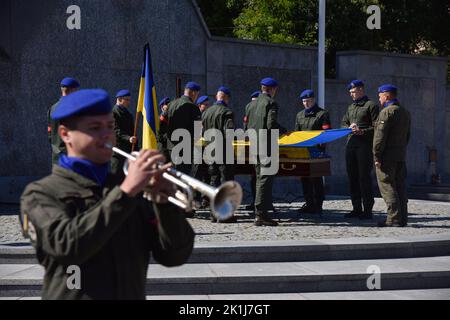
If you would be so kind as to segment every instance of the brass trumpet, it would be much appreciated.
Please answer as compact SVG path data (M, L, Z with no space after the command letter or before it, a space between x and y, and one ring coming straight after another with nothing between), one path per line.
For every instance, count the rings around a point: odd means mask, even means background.
M193 210L194 200L194 190L199 192L203 195L208 197L210 201L210 207L212 214L219 222L231 218L241 203L242 199L242 189L239 183L235 181L228 181L216 188L202 182L188 175L171 168L165 171L162 176L169 181L175 184L178 188L174 196L169 196L168 201L178 206L184 210L189 212ZM118 148L108 144L104 145L117 153L132 161L136 161L137 152L129 154ZM128 172L128 161L126 161L123 169L126 176ZM144 197L150 201L149 195L144 193Z

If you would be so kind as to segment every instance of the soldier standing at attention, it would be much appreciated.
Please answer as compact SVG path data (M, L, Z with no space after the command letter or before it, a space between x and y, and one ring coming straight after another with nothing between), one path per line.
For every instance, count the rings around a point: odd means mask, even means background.
M56 108L62 97L64 97L78 90L80 85L77 80L67 77L62 80L60 84L61 92L61 96L60 100L50 107L47 114L48 124L48 136L52 151L52 164L58 163L60 153L66 153L66 148L64 143L58 134L58 130L59 122L52 119L50 115Z
M327 130L332 128L331 127L330 119L328 111L322 109L316 104L314 92L308 89L301 93L300 98L305 109L299 112L296 117L295 127L295 131ZM324 199L324 194L323 177L302 177L301 179L305 201L305 204L299 210L300 213L315 213L322 214L322 207ZM325 145L319 145L318 148L325 151Z
M410 136L411 117L409 112L403 107L402 107L397 99L397 87L387 84L382 86L378 89L380 105L382 106L375 129L373 145L373 152L378 184L380 192L387 206L387 216L386 220L378 223L378 227L403 227L407 225L408 215L407 205L406 178L407 174L406 161L406 151Z
M193 164L195 176L193 177L207 184L210 184L210 177L208 171L208 165L204 161L202 156L202 164ZM202 114L209 108L210 104L208 96L202 96L197 99L196 104ZM205 209L209 207L209 199L205 196L203 196L198 192L195 193L195 198L198 204L198 209ZM204 130L202 127L202 137Z
M342 120L341 126L351 128L352 132L347 141L346 150L346 167L349 180L351 197L353 208L351 212L345 215L346 218L372 219L372 210L374 203L371 174L373 167L373 156L372 152L374 127L379 113L379 109L377 105L365 95L364 84L361 80L354 80L347 87L352 98L353 102L349 107Z
M245 115L243 120L243 124L244 130L245 132L247 130L247 126L248 120L249 110L256 104L255 101L258 97L261 92L260 90L253 92L250 97L251 101L246 105L245 110ZM245 207L245 210L248 210L255 211L256 186L256 176L252 174L250 183L251 185L251 191L253 199L253 202Z
M130 103L131 95L128 90L120 90L116 95L116 104L113 108L113 114L115 122L115 126L114 127L116 134L117 147L128 153L132 152L132 145L137 142L137 138L134 134L134 124L133 115L128 110ZM111 167L112 173L117 174L124 179L123 166L125 159L124 157L116 154L114 154L111 163Z
M194 121L201 121L201 113L198 107L195 103L199 95L200 85L195 82L188 82L185 86L184 95L170 103L167 115L168 126L167 135L167 143L169 152L171 152L174 146L180 142L178 141L172 140L172 133L178 129L184 129L189 132L191 139L191 156L187 163L176 164L175 168L180 171L189 175L194 176L196 167L192 166L194 157L194 145L195 141L194 130ZM175 160L173 154L171 154L173 162ZM180 156L184 156L181 153Z
M159 103L159 108L161 109L159 129L157 133L157 146L158 150L162 153L169 162L171 161L170 154L170 153L167 148L167 136L168 124L167 115L168 107L170 102L170 98L168 97L164 97Z
M103 89L79 91L63 98L52 114L52 119L60 121L58 131L67 148L67 155L62 154L57 165L53 166L52 174L28 185L21 197L22 228L36 251L38 262L45 267L41 298L71 300L94 299L108 300L113 299L145 299L148 266L151 254L156 261L166 266L177 266L186 262L192 251L194 240L194 233L181 210L167 202L167 197L174 195L175 187L161 176L170 164L158 168L158 163L166 159L155 150L140 151L136 161L130 161L127 177L122 182L114 175L109 173L109 163L113 152L106 144L115 144L114 120L108 94ZM80 281L79 286L70 287L73 272L69 267L77 266ZM141 196L144 189L151 195L152 203Z
M210 178L210 185L216 187L227 181L234 179L234 164L227 164L226 159L227 143L232 143L232 141L227 141L226 136L226 130L229 129L234 130L235 127L234 122L234 115L231 109L228 107L231 99L231 91L226 87L222 86L217 90L216 101L212 106L205 110L202 116L202 120L203 130L206 131L210 129L215 129L221 132L223 138L221 142L223 146L222 150L218 151L222 153L222 163L216 163L216 162L209 164L208 171ZM221 222L236 222L235 216ZM216 222L215 218L211 215L211 221ZM213 143L218 143L218 140L214 139ZM229 145L227 149L231 149Z
M271 149L270 144L271 130L278 129L280 135L284 134L287 130L280 125L277 120L279 107L274 98L277 92L278 86L277 82L272 78L265 78L261 80L261 93L255 101L255 106L250 108L248 117L247 128L255 130L258 134L260 130L267 130L267 140L262 143L259 140L258 145L266 145L268 157ZM257 160L255 167L256 176L255 223L256 226L278 226L277 222L269 218L268 212L272 207L272 191L274 175L262 175L262 168L269 164L263 164L260 157L261 151L259 149Z

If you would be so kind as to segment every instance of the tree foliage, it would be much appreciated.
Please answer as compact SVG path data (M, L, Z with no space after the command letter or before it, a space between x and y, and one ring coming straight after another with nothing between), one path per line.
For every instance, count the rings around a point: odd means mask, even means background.
M333 76L334 72L335 55L336 51L353 50L368 50L448 56L450 51L450 38L448 34L450 27L450 9L448 0L417 0L413 1L399 0L328 0L327 4L326 27L327 69L328 76ZM283 43L316 46L318 37L318 7L319 1L295 0L204 0L198 1L207 22L213 34L278 43ZM369 5L378 5L381 10L381 30L368 30L366 22L370 15L366 12Z

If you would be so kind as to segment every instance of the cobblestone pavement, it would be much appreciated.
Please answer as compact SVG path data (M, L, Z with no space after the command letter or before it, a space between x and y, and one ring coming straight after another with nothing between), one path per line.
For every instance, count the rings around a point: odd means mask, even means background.
M279 227L257 227L253 225L253 217L250 211L241 210L237 212L238 223L231 224L213 223L209 220L209 211L198 211L194 218L188 219L197 234L196 239L198 243L222 241L282 240L334 238L369 237L388 237L430 235L450 232L450 203L416 200L409 200L409 225L405 228L376 228L376 222L385 218L385 205L382 199L377 198L374 207L374 219L370 221L362 221L355 219L345 219L343 215L351 210L351 200L335 197L324 202L324 213L320 216L310 214L302 215L296 212L302 204L301 202L285 203L275 203L276 212L271 216L280 222ZM11 242L20 242L24 241L19 229L17 215L19 210L18 206L0 205L0 243Z

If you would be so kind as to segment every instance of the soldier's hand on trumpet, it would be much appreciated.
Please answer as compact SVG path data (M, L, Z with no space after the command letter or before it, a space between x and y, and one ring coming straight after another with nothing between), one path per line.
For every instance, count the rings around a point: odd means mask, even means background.
M176 190L173 184L172 184L162 177L162 175L172 164L159 165L165 161L165 157L156 150L143 150L136 155L136 161L130 161L128 165L128 173L121 186L122 191L133 197L143 191L148 194L155 203L166 203L168 196L173 196Z

